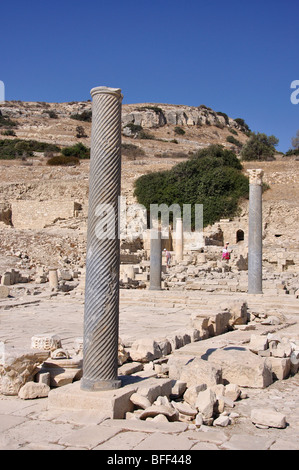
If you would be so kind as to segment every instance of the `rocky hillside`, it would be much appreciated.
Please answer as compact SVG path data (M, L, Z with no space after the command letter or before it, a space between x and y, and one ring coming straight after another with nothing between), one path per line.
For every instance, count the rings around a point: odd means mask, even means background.
M203 147L211 143L221 143L226 146L232 146L225 139L233 133L235 138L241 142L246 141L245 128L233 119L221 112L216 112L206 106L190 107L181 105L155 104L144 103L142 104L122 105L122 125L124 142L129 142L132 138L151 153L156 152L171 151L192 150ZM23 139L33 139L65 146L78 142L77 129L80 125L83 129L81 140L85 145L90 146L91 116L91 102L57 103L51 103L10 101L0 107L0 111L3 118L9 119L17 125L11 128L17 137ZM139 130L145 130L141 135L137 135ZM159 145L154 145L156 139L159 139ZM2 134L0 138L5 138Z
M74 265L84 265L85 255L84 248L85 244L88 197L89 161L84 159L78 167L48 167L43 152L25 160L0 160L0 248L3 256L2 267L7 266L8 258L13 253L25 253L33 263L52 264L55 259L70 259ZM127 198L127 204L134 202L133 191L134 181L141 175L151 171L168 169L178 162L187 158L189 153L212 144L221 144L228 148L238 148L226 140L229 135L243 143L247 140L245 129L238 122L222 113L213 111L205 106L193 107L179 105L142 103L122 106L122 195ZM11 126L1 126L0 139L32 139L64 146L80 142L90 147L91 121L91 102L61 103L40 103L7 102L0 107L0 122L10 122ZM263 168L265 172L264 180L271 186L264 196L264 243L274 248L278 247L287 255L289 249L297 254L299 213L297 201L299 194L298 162L294 159L277 156L277 160L272 162L249 162L244 164L244 172L248 168ZM15 214L22 208L24 216L18 212L18 219L29 220L39 202L44 207L48 204L53 209L52 201L73 202L82 206L79 217L67 220L58 215L41 230L28 226L27 230L16 225L13 229L8 223L13 206ZM247 207L246 202L240 218L235 221L233 228L247 230ZM1 134L5 128L16 135L8 136ZM85 137L77 137L79 127ZM28 209L22 204L27 201Z

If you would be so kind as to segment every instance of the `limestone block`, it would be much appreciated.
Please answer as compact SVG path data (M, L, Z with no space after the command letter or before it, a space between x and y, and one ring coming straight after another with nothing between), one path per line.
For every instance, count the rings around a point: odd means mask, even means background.
M67 359L62 358L60 359L49 359L44 362L40 372L42 373L46 372L50 372L50 387L60 387L71 383L76 380L80 380L82 376L82 358L78 358L74 359L73 358Z
M272 356L277 357L283 358L286 357L290 357L292 353L292 348L290 343L286 343L271 341L269 349L270 349L271 353Z
M235 325L246 324L248 320L248 307L246 302L242 300L237 300L235 301L222 304L221 303L221 307L229 312L230 312L230 316L229 325L231 326Z
M203 384L205 384L209 387L217 384L222 383L222 371L221 367L217 364L208 362L200 358L196 357L193 361L188 363L183 369L180 375L179 380L186 382L188 387Z
M297 373L299 369L299 351L293 351L290 358L291 364L291 374L293 374L293 375Z
M148 398L137 393L133 393L130 398L131 402L139 408L145 409L150 407L152 403L150 402Z
M142 338L135 341L132 345L130 352L131 359L134 361L143 362L148 362L162 357L162 353L157 342L155 340L148 338Z
M69 281L73 280L73 277L71 272L67 270L59 270L58 273L60 279L62 280Z
M262 335L258 335L252 334L250 338L250 342L248 348L249 346L250 351L251 351L257 354L259 351L263 351L267 349L268 347L268 340L267 336Z
M59 348L61 348L61 340L59 336L55 335L41 334L36 335L32 336L31 341L31 348L34 349L38 349L42 350L53 351Z
M285 358L277 357L272 357L274 356L270 357L269 358L270 363L271 361L273 378L277 380L281 380L285 379L290 375L291 369L291 358L289 357Z
M182 402L178 402L172 401L171 403L174 408L181 414L193 417L195 417L197 414L198 413L196 408L194 407L193 407L187 403Z
M207 388L206 390L199 392L197 398L196 403L195 405L198 410L199 414L200 412L205 420L213 417L214 413L214 411L217 400L215 392L210 388Z
M7 272L5 272L2 276L1 281L1 285L4 286L8 286L12 285L11 278L11 273Z
M208 326L209 335L212 336L219 335L225 333L228 329L229 324L231 317L231 313L228 311L224 311L218 313L214 315L211 315L209 319Z
M189 355L178 355L180 356L171 355L169 358L168 362L169 372L169 378L175 380L179 380L179 378L184 367L190 362L194 360L195 356Z
M254 424L257 424L271 427L280 428L285 428L286 426L286 418L283 414L272 409L268 409L262 408L264 409L252 409L251 412L251 419Z
M205 356L209 362L217 363L221 366L222 372L222 376L224 383L233 383L239 385L240 387L263 388L269 386L272 382L272 368L271 363L267 360L270 358L263 358L255 354L243 347L235 346L219 349L211 350L210 353Z
M162 414L167 417L168 420L172 422L173 421L178 421L179 417L179 413L174 407L169 404L169 406L161 405L152 405L141 413L139 417L142 421L143 420L149 417L154 417L160 414Z
M228 426L230 424L230 420L229 416L221 415L218 418L213 421L213 426L217 426L224 427Z
M129 352L126 350L122 341L120 337L118 340L118 366L120 366L124 364L128 359L130 356Z
M230 383L225 386L225 390L224 394L225 396L233 401L235 401L239 398L241 394L241 390L239 386L236 384Z
M187 383L179 380L172 380L172 388L171 393L172 397L178 398L182 396L185 392L187 388Z
M43 373L39 372L34 377L36 382L45 384L49 386L50 386L50 373L46 372Z
M5 348L4 358L0 365L0 393L4 395L17 395L21 387L27 382L32 380L39 367L49 356L49 351L42 350L26 350L15 348Z
M125 364L118 368L118 375L130 375L143 370L144 366L142 363L138 362L129 362Z
M148 382L147 385L142 385L142 384L137 387L137 393L148 398L151 403L152 403L160 396L164 396L168 397L171 393L172 385L172 381L167 379L161 379L157 380L153 380Z
M2 299L7 298L10 294L10 289L5 285L0 285L0 299Z
M23 385L19 391L18 396L20 398L25 400L28 399L33 399L38 398L47 397L50 391L50 387L47 385L43 383L38 383L31 381Z

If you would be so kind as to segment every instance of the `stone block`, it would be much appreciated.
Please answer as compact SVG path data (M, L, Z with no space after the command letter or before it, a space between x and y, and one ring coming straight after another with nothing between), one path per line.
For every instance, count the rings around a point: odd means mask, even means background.
M4 299L8 297L10 294L10 289L5 285L0 285L0 299Z
M187 387L205 384L209 387L215 385L222 383L222 371L221 367L217 364L208 362L197 357L185 365L181 372L180 376L177 378L180 380L187 383Z
M50 391L50 387L47 385L43 383L38 383L30 381L31 382L28 382L19 390L18 397L25 400L28 399L34 399L38 398L47 397Z
M195 405L196 409L197 407L198 412L202 414L204 421L207 419L212 418L214 414L215 407L217 400L215 392L210 388L207 388L207 389L198 393L197 399Z
M130 351L130 356L133 361L142 362L148 362L162 357L162 353L157 342L155 340L148 338L142 338L135 341L132 345Z
M291 369L291 358L285 358L275 357L272 356L268 358L271 363L272 367L273 380L281 380L286 379L290 375Z
M39 335L34 335L31 339L31 348L34 349L38 349L52 351L62 347L60 337L56 335L42 334L37 334Z
M0 366L0 393L4 395L18 395L20 389L27 381L33 381L34 376L43 362L49 357L49 351L39 350L27 350L15 348L5 348L3 360Z
M286 426L286 418L283 414L272 409L268 409L262 408L264 409L252 409L251 412L251 419L254 424L257 424L270 427L279 428L285 428Z
M240 387L263 388L269 386L272 382L272 367L269 358L263 358L240 346L232 346L221 349L212 349L205 356L207 360L218 364L221 366L223 383L233 383L239 385Z
M250 338L250 342L248 347L250 350L251 351L257 354L259 351L263 351L267 349L268 347L268 340L267 336L262 335L258 335L252 334Z
M48 397L48 409L51 410L55 409L72 410L97 410L105 414L107 418L124 419L127 412L133 411L135 405L131 402L130 398L133 393L137 391L137 387L135 385L125 386L115 390L99 391L91 391L81 390L80 385L80 381L76 381L76 382L57 388L51 390Z

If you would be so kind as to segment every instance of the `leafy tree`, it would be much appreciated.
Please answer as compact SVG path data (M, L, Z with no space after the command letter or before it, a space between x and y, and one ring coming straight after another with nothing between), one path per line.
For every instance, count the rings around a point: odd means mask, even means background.
M268 136L263 133L252 133L251 136L243 147L240 154L243 161L247 161L256 160L261 161L270 160L274 160L275 148L279 141L274 135Z
M191 204L191 219L193 227L195 222L195 204L203 204L203 222L204 226L211 224L223 217L230 217L236 215L238 208L238 202L241 197L248 197L249 184L246 176L241 173L242 166L235 153L218 145L213 145L198 152L189 159L176 165L170 170L150 173L142 176L136 180L134 193L139 203L145 206L149 212L151 204L165 204L169 207L174 204L179 204L182 210L184 204Z

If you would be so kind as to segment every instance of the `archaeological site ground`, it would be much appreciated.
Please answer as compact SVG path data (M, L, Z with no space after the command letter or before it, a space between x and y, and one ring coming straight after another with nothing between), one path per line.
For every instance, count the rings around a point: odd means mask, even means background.
M117 333L117 377L122 386L103 391L81 390L84 373L84 311L87 291L86 272L88 218L91 174L91 159L78 157L67 165L50 165L49 160L61 156L62 150L78 144L89 149L92 141L91 102L53 103L10 101L0 106L0 432L0 450L69 450L142 451L184 451L215 450L299 450L299 327L299 206L299 159L294 155L286 156L279 153L267 161L242 161L244 175L248 176L251 170L263 170L261 276L262 292L248 292L250 231L250 198L240 199L238 212L234 217L222 218L205 227L199 237L192 231L184 231L181 251L175 236L175 226L169 225L161 240L162 265L161 289L151 289L151 243L149 226L138 236L127 231L120 239L119 306L119 325ZM243 123L204 105L193 107L178 105L145 103L122 105L121 124L121 194L124 198L128 223L135 227L143 221L130 211L137 202L133 187L138 178L151 172L169 170L201 149L216 144L240 154L240 149L249 138ZM230 260L222 261L222 250L229 241ZM167 267L164 247L171 253L171 262ZM40 142L48 145L31 147L25 143ZM106 362L98 360L96 367L107 367ZM101 297L96 288L92 295Z

